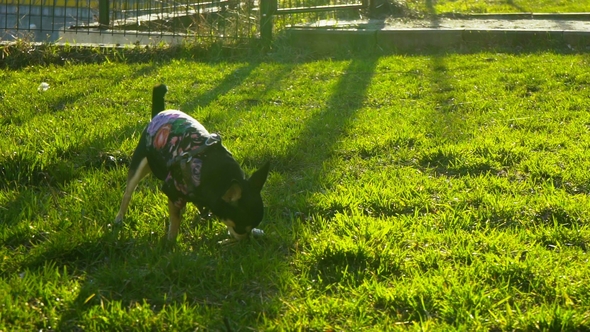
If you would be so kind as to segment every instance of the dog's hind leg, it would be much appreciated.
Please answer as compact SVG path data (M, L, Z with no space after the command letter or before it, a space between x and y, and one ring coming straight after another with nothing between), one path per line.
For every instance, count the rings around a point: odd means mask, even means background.
M176 238L179 231L180 223L181 219L182 209L176 206L172 200L168 199L169 215L170 221L168 233L168 240L173 240Z
M130 201L133 193L136 187L140 181L142 179L151 172L148 162L147 158L144 157L139 163L136 167L131 167L129 170L127 182L126 187L121 204L120 209L115 219L115 223L121 223L127 210ZM132 161L132 166L134 164Z

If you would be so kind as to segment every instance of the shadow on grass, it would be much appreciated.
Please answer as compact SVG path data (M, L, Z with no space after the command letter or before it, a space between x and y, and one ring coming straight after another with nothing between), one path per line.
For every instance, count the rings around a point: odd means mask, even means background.
M107 147L112 145L112 143L122 141L121 135L130 135L143 129L144 124L129 124L114 132L112 136L99 137L61 151L50 161L44 164L38 163L38 156L34 154L20 155L22 154L4 156L0 161L0 190L8 190L18 193L8 201L5 208L0 209L0 219L4 224L13 227L25 219L33 218L35 216L44 215L46 210L57 197L61 197L68 194L64 191L72 181L81 181L88 172L92 170L109 171L115 168L128 165L130 160L130 156L120 151L110 151ZM23 241L30 241L28 235L19 241L18 236L4 240L13 245L17 245Z
M430 84L430 93L433 104L430 111L426 114L424 119L427 130L427 136L436 138L441 142L457 143L469 139L471 135L468 101L461 100L457 93L453 72L447 68L444 55L431 55L430 76L428 77ZM424 152L416 165L423 171L430 170L439 175L452 177L469 175L476 176L491 173L495 174L500 171L494 163L477 159L473 160L472 156L458 149L442 149L438 149Z
M454 177L473 176L477 176L489 174L497 174L502 170L488 161L482 162L472 162L465 160L465 156L462 156L460 151L444 151L440 149L436 151L424 154L419 160L419 164L423 170L429 170L434 171L434 174L438 176Z
M227 320L232 328L255 327L260 314L271 317L275 314L278 301L276 276L281 275L289 245L279 238L271 237L241 242L233 245L222 246L216 242L228 238L225 232L218 233L207 223L196 226L201 230L184 232L178 245L171 244L162 238L158 228L146 235L137 235L133 220L128 220L124 225L113 228L100 220L94 225L80 225L87 221L81 218L68 225L58 226L48 232L32 230L25 226L22 232L17 230L4 245L19 247L17 251L24 255L24 259L11 262L9 271L0 271L0 277L23 273L40 276L47 266L56 271L68 271L68 280L77 283L76 298L61 306L58 330L110 330L135 323L131 319L134 309L143 305L156 317L149 323L142 322L137 326L149 326L155 324L176 326L175 315L183 316L184 321L178 326L180 330L193 330L197 327L216 330ZM151 227L159 228L162 223L153 221ZM98 316L110 318L106 320L94 320ZM100 200L101 193L97 192L94 200ZM147 329L160 330L155 325ZM26 200L35 194L21 197ZM190 223L189 218L185 218L185 223Z
M369 87L375 73L376 67L379 61L379 55L366 58L352 58L334 86L329 99L323 109L319 110L304 123L301 132L296 135L297 139L281 154L273 156L261 154L244 158L243 162L250 165L259 165L266 160L271 160L272 171L282 173L297 178L304 174L305 181L309 181L304 187L308 193L320 191L324 188L320 179L325 173L331 171L325 161L334 156L334 151L342 137L347 135L351 123L356 115L363 107ZM325 262L318 262L323 277L330 281L339 280L343 277L342 272L348 269L351 262L363 261L364 256L347 253L336 253L334 257L330 256ZM266 187L267 195L288 195L290 189L286 188L272 190ZM351 268L360 271L366 266L360 263ZM311 211L302 211L303 215L311 214ZM314 206L306 203L305 206Z
M227 75L225 79L215 88L206 93L202 96L198 96L184 105L181 109L192 110L196 107L205 107L217 99L226 94L239 85L246 86L248 88L240 92L245 97L240 100L238 100L229 107L225 108L223 112L219 111L214 111L203 116L197 119L199 121L212 132L216 132L217 125L228 118L235 120L240 118L241 113L249 111L254 107L258 105L265 100L266 95L271 91L276 90L287 74L292 70L293 66L287 65L280 66L279 69L270 71L263 79L257 78L255 82L249 82L249 86L244 84L248 77L258 65L253 63L246 66L238 68L231 74ZM230 132L227 136L222 133L222 137L232 139Z
M189 250L180 249L163 242L156 234L132 238L125 230L111 231L103 220L97 220L103 237L96 237L96 232L74 236L70 234L73 228L66 225L64 230L50 233L34 233L33 241L30 229L12 232L4 242L11 247L24 246L27 253L23 262L15 262L7 273L19 271L38 271L49 264L58 268L67 267L80 281L81 286L76 299L66 307L60 319L58 330L93 329L84 326L93 314L99 312L103 317L108 315L109 305L119 305L125 311L147 303L156 316L162 312L173 322L174 312L166 313L166 306L190 310L209 318L196 326L216 330L227 320L232 327L248 327L243 322L251 322L253 328L260 314L272 316L278 301L276 283L272 277L279 273L286 254L285 243L275 240L260 239L225 247L216 243L222 238L192 239ZM7 156L0 160L0 189L19 190L7 205L7 209L0 209L0 219L12 223L20 222L17 209L26 209L34 196L44 195L37 198L39 207L51 208L52 195L57 191L68 191L68 185L75 181L81 181L90 170L106 171L129 164L129 154L104 150L108 147L141 130L146 124L133 123L105 135L57 152L51 162L40 165L36 154ZM246 79L256 65L252 64L238 70L239 82L228 77L208 94L201 105L212 102L217 94L225 93ZM113 320L112 324L96 321L100 331L123 326ZM270 79L270 84L261 93L271 89L287 70ZM195 329L195 321L191 321L187 328ZM44 213L41 209L30 213Z
M318 111L303 123L301 132L297 134L296 138L284 152L278 155L265 155L264 153L244 158L243 163L250 165L259 165L267 160L271 161L272 171L286 174L289 178L298 179L292 181L306 181L302 188L308 195L326 188L320 178L332 170L326 161L334 157L336 148L340 140L349 133L352 120L363 107L367 92L379 61L379 55L366 58L353 58L338 79L324 108ZM289 195L290 190L298 190L291 188L266 188L267 194L280 196ZM295 212L289 211L291 207L284 207L282 213L293 213L304 216L319 211L304 210ZM302 204L314 210L312 202ZM273 193L274 189L279 191Z
M38 162L39 157L33 153L4 156L0 161L0 189L23 187L60 187L83 176L84 172L91 169L100 169L109 170L120 165L125 165L129 163L131 157L120 151L105 151L112 142L118 142L122 139L120 135L128 135L143 129L143 124L127 125L116 131L117 134L110 137L100 137L86 141L82 144L71 146L66 149L58 150L50 162L43 164Z
M205 107L221 96L226 94L233 89L241 85L258 65L258 63L251 62L246 65L236 68L232 73L228 75L215 87L204 94L196 97L184 103L180 108L182 110L186 110L187 112L191 112L196 108L201 107ZM198 82L195 82L196 85Z
M107 147L123 141L134 133L140 132L146 124L140 123L125 125L108 135L97 137L91 140L86 140L81 144L69 146L65 149L58 149L52 157L45 163L39 161L39 156L36 152L7 154L0 158L0 189L13 189L19 188L19 194L8 202L6 209L0 209L0 220L10 223L16 222L14 216L21 214L30 199L43 188L54 191L58 191L69 183L82 178L88 170L102 170L107 171L119 166L127 166L130 161L131 154L120 151L108 151ZM97 93L104 94L116 89L119 83L124 80L128 81L154 73L162 64L153 63L145 66L135 72L130 76L123 76L118 80L113 82L107 90L95 91L89 94L78 93L60 98L51 104L68 104ZM232 87L240 84L257 65L251 64L237 70L208 94L204 102L211 103L214 95L229 91ZM27 120L42 116L52 110L48 109L43 112L37 113ZM26 119L12 118L13 125L20 125ZM151 105L145 105L146 113L146 121L149 117L148 109ZM230 85L237 76L241 79ZM149 96L150 91L146 90L146 96Z
M434 5L436 1L437 0L426 0L426 9L431 21L432 27L435 28L439 26L440 24L440 20L437 14L437 13L436 9Z
M362 283L366 277L367 271L375 271L380 270L380 275L387 275L390 277L396 277L401 274L402 268L399 257L392 257L388 255L380 255L358 246L349 248L332 246L328 246L319 254L317 260L310 270L313 279L317 280L321 280L321 284L325 287L329 285L345 282L350 286L355 283ZM330 291L329 286L326 291Z
M529 12L525 8L514 3L514 0L506 0L506 2L509 6L513 7L520 12L524 13L525 12Z
M465 133L468 126L469 119L465 114L469 111L464 107L466 103L459 100L456 94L455 84L453 81L453 73L449 71L445 62L444 55L433 55L431 58L430 82L432 99L434 103L432 110L425 119L431 129L427 134L432 137L437 137L443 142L459 142L469 138L468 134ZM432 166L440 167L451 166L452 160L445 160L445 156L440 153L432 156L432 161L437 164ZM422 164L428 164L430 160L424 160Z
M175 326L180 329L200 327L217 330L227 321L232 327L252 328L261 312L271 315L278 301L274 278L285 258L280 248L283 244L262 239L247 241L231 246L223 246L216 243L220 238L200 239L191 245L190 249L180 249L155 235L150 235L132 238L125 229L106 232L102 238L91 238L91 234L76 244L67 234L61 233L45 246L45 250L25 263L22 267L25 272L34 273L48 264L67 271L80 281L81 286L75 299L61 310L58 330L109 330L130 324L140 327L157 330L159 326ZM132 313L139 306L146 306L153 316L152 321L133 322ZM176 315L184 316L184 322L175 322ZM188 316L183 310L190 310L192 315ZM95 320L97 315L108 319ZM121 310L127 314L121 315Z
M52 98L46 94L32 99L38 99L46 107L36 107L33 115L22 112L16 115L9 114L0 120L3 125L14 125L19 126L38 117L42 117L50 113L57 113L67 109L68 106L73 104L84 98L88 98L96 94L102 94L106 95L110 91L114 91L120 88L119 84L124 81L132 81L138 78L151 75L158 70L161 64L151 63L143 66L138 70L129 75L122 75L117 79L113 79L107 90L95 90L91 92L87 91L70 92L66 87L62 86L51 87L50 90L63 89L64 91L59 98ZM150 107L148 104L146 108Z
M37 151L17 152L0 156L0 190L9 190L17 193L6 204L6 208L0 208L0 220L13 227L21 221L24 215L42 215L44 210L50 206L49 202L60 196L67 194L63 190L70 182L82 180L88 171L95 170L109 171L117 167L129 165L131 155L121 151L109 149L108 146L115 146L126 138L142 130L145 124L139 123L133 123L121 127L107 134L84 140L78 145L71 144L62 149L58 147L53 156L46 156L44 161ZM159 68L159 64L154 63L144 66L130 75L125 75L114 81L108 88L87 93L80 92L72 94L64 92L64 96L50 102L51 105L62 105L57 108L63 109L69 104L96 94L108 95L108 92L118 89L118 83L139 78L154 73ZM27 118L16 117L9 120L14 127L36 118L58 110L50 107ZM21 244L30 241L29 232L17 235L5 240L13 245ZM145 105L146 121L149 117L149 105ZM48 140L55 139L48 136Z
M353 58L336 85L325 108L312 117L304 124L304 128L296 140L281 156L271 156L263 155L246 158L245 162L255 165L259 165L266 160L272 160L273 170L281 172L299 172L303 170L311 172L314 177L321 174L323 162L333 155L334 146L338 143L339 138L347 133L350 121L362 107L365 97L376 67L379 57L375 56L367 59Z

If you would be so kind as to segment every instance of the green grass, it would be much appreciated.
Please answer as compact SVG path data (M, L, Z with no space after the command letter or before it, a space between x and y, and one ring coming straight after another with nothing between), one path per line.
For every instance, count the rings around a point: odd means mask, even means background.
M587 12L590 8L590 0L562 0L558 1L552 0L407 0L403 2L411 9L428 14L435 14L455 12L464 13L510 13L521 12L552 13Z
M520 54L484 52L471 54L396 55L308 61L266 60L202 63L183 58L153 63L49 66L0 71L0 237L0 330L167 330L224 329L224 319L235 330L383 330L387 329L480 330L590 330L589 200L590 184L590 59L587 54L526 53ZM182 109L203 122L209 130L222 133L226 145L249 173L270 159L273 168L263 193L267 208L262 225L267 237L227 246L217 244L228 236L218 221L201 221L193 207L188 207L176 246L164 242L167 207L158 182L151 177L138 186L123 228L112 227L123 191L130 155L149 116L151 86L162 81L169 86L168 106ZM51 85L45 93L36 90L42 81Z

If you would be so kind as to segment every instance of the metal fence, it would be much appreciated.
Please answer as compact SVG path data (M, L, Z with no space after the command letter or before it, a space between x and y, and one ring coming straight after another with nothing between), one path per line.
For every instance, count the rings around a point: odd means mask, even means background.
M275 26L275 30L279 30L282 28L300 24L311 25L317 24L321 21L331 20L336 21L336 20L359 19L359 10L368 9L373 0L279 0L278 2L273 21Z
M183 38L214 39L245 39L260 38L269 42L273 33L291 24L332 17L342 10L353 10L366 7L367 3L361 3L355 0L191 0L0 0L0 40L4 41L25 38L32 41L58 41L66 35L76 34L80 42L84 42L84 36L89 34L114 35L178 36Z
M54 40L58 39L58 31L72 24L79 24L82 22L90 23L96 13L97 6L91 1L60 0L0 0L0 40L11 40L19 38L24 38L31 39L35 41Z

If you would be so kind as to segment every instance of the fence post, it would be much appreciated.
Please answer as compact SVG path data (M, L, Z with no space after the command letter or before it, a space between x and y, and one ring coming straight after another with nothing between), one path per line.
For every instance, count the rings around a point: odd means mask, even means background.
M375 0L362 0L361 2L364 8L367 10L369 17L371 17L375 12L376 3Z
M262 45L265 50L269 50L272 40L273 20L273 16L277 9L277 0L260 0L260 30Z
M105 28L109 26L110 21L109 14L109 0L99 0L99 10L98 21L99 25L101 28Z

